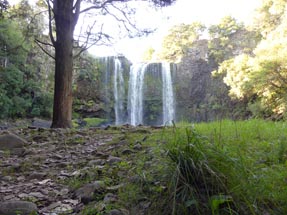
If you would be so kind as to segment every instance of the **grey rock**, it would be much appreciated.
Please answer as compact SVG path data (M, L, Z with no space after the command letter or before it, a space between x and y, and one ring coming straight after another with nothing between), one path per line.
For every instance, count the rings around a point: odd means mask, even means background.
M138 150L138 151L142 150L142 145L139 143L137 143L133 148L134 150Z
M1 150L0 151L0 157L4 156L5 154L5 152Z
M29 180L34 179L42 180L43 179L47 176L47 173L36 172L32 172L28 177Z
M92 166L103 165L105 164L105 160L101 159L96 159L98 160L92 160L88 162L88 166Z
M134 153L135 152L129 149L124 149L124 151L123 149L121 153L124 155L126 155Z
M108 163L111 164L118 162L121 162L123 160L121 158L112 156L110 155L107 160Z
M76 197L80 199L82 203L86 204L94 200L94 194L97 193L102 193L106 188L105 183L102 181L95 181L95 182L88 184L87 184L75 191L75 193Z
M9 150L12 154L20 154L24 152L24 147L27 143L25 140L13 134L6 134L1 136L0 137L0 150L7 151L5 150Z
M0 179L7 182L8 182L12 180L13 178L10 176L5 176Z
M103 201L105 202L103 203L111 203L119 201L118 200L118 196L114 194L110 193L107 193L105 196Z
M24 201L16 201L10 200L12 201L8 201L0 203L0 214L3 215L17 215L15 214L28 215L37 214L37 207L35 203Z

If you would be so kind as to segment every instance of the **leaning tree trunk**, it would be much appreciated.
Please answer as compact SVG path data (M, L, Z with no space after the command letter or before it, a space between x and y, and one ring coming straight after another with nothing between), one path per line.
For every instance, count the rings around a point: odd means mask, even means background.
M73 11L73 1L69 0L54 0L54 12L56 28L56 39L54 43L55 49L55 83L54 96L53 117L52 126L50 127L57 128L67 128L72 127L72 86L73 64L73 35L75 24L74 16Z

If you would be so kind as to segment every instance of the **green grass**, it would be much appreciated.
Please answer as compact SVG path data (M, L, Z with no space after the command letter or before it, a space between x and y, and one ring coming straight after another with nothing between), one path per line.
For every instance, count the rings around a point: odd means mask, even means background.
M260 120L238 121L223 120L218 122L202 123L191 125L184 123L179 123L176 128L171 129L164 133L163 138L168 140L167 148L169 157L174 168L173 179L173 184L171 184L171 193L173 196L173 214L195 214L287 214L287 207L286 203L287 197L287 123L283 122L272 122Z
M264 214L277 215L287 214L287 123L258 120L239 121L223 120L215 122L193 124L179 123L171 127L166 127L162 129L154 129L147 127L134 128L112 127L106 130L91 130L91 132L103 132L107 135L112 135L113 139L108 143L98 147L98 151L105 151L114 156L120 157L122 161L111 165L107 164L100 170L92 169L88 172L95 175L87 175L83 178L72 178L65 182L74 189L95 180L103 180L110 187L122 185L111 192L116 193L120 201L106 204L104 210L96 207L87 207L84 214L100 214L108 212L109 208L127 208L131 214L137 214L140 207L148 205L143 214L174 215L195 215L199 214L222 215L260 215ZM128 149L132 152L126 154L121 152ZM133 147L140 144L140 150ZM99 204L105 204L100 200Z

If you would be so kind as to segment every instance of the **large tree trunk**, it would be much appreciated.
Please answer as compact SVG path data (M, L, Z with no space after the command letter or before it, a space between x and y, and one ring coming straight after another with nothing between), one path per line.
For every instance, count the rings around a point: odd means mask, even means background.
M73 35L75 24L74 16L73 11L73 0L54 0L54 12L56 28L56 40L54 44L55 46L55 83L54 96L53 117L52 128L67 128L72 127L72 86L73 64Z

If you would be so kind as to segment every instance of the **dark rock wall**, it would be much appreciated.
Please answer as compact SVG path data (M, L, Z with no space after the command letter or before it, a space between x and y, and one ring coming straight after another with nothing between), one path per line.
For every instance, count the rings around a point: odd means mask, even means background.
M230 106L231 102L228 95L228 91L227 87L223 82L221 78L216 78L212 77L212 73L217 67L215 63L210 59L208 59L208 40L201 40L194 44L194 47L189 49L186 54L182 59L182 60L177 66L176 72L173 77L176 101L176 121L187 121L191 122L208 121L229 117L231 116Z

